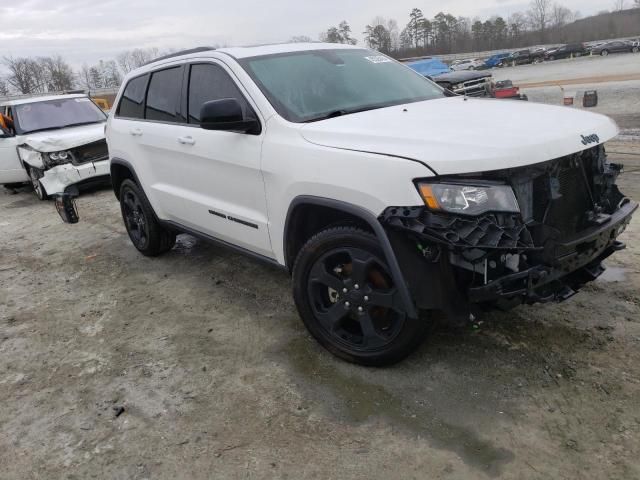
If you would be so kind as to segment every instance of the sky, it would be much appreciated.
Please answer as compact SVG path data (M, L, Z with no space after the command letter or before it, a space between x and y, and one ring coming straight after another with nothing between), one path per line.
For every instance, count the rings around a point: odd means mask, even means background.
M364 27L376 16L396 19L401 28L407 23L409 11L415 7L420 8L428 18L442 11L458 16L487 18L495 14L507 16L515 11L525 11L528 6L527 0L451 0L447 1L403 0L257 0L99 0L2 0L0 8L0 56L43 56L60 54L75 67L113 58L122 51L139 47L157 47L161 49L179 49L205 45L243 45L286 41L294 35L305 35L317 40L320 32L347 19L361 44ZM558 0L562 5L587 15L612 7L614 0Z

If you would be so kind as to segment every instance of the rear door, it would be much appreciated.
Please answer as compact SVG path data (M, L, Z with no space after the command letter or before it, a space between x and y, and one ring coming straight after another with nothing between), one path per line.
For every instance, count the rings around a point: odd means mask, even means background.
M183 157L177 141L179 125L186 121L180 110L184 65L178 64L150 72L144 106L144 121L133 124L130 133L138 144L144 164L144 189L152 199L152 205L161 219L179 222L183 216L185 191L189 186L182 181Z
M260 166L262 144L264 133L264 123L257 115L257 110L231 70L221 62L211 61L204 63L194 63L186 66L185 77L184 101L181 108L186 114L186 124L174 127L165 140L175 151L174 161L179 172L172 181L183 200L183 209L180 214L183 224L201 232L268 257L273 257L269 235L264 183ZM205 102L233 97L241 104L245 118L258 118L262 124L262 131L258 134L205 130L200 127L200 109Z

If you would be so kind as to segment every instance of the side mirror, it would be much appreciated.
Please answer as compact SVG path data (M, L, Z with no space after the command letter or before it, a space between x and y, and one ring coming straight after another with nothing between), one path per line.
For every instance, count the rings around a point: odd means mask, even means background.
M203 103L200 112L201 128L208 130L213 130L230 131L254 134L259 134L261 130L259 121L253 119L245 120L243 116L242 108L238 100L231 98L214 100Z

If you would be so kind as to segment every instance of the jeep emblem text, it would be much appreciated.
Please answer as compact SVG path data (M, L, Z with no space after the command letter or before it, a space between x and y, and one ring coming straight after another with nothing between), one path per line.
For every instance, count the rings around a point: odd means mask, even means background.
M592 134L587 136L581 135L583 145L587 145L591 143L599 143L599 138L596 134Z

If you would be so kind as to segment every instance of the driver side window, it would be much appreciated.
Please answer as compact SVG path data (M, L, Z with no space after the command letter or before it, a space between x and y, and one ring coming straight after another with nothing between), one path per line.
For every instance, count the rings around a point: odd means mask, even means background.
M256 119L255 113L239 89L234 81L222 67L214 64L192 64L190 70L188 92L188 123L200 125L200 110L203 104L209 101L233 98L239 102L243 111L243 115L246 120Z

